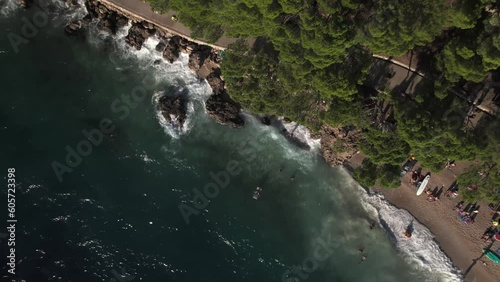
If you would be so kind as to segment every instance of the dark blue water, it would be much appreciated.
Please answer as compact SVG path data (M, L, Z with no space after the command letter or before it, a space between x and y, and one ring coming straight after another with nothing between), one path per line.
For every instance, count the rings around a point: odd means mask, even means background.
M15 51L8 33L22 34L23 18L32 19L37 7L29 11L7 10L4 2L3 15L0 19L0 76L2 82L0 104L0 175L6 177L9 166L15 168L17 184L16 199L16 250L17 264L15 276L8 274L6 265L2 264L2 278L32 281L365 281L443 281L440 275L423 268L412 267L401 251L397 250L381 226L370 231L369 223L376 220L365 211L359 199L360 191L344 172L327 167L315 150L306 151L289 144L275 128L265 127L250 115L246 115L247 124L244 129L234 129L217 124L208 118L203 109L203 102L211 92L207 83L198 80L188 69L186 55L173 64L152 64L161 55L153 53L154 39L140 52L127 50L122 39L108 38L90 27L82 38L64 36L63 28L68 12L47 13L49 21ZM189 124L180 133L163 124L155 108L155 99L160 95L171 95L184 92L190 100ZM251 198L256 186L263 188L262 197L257 201ZM359 247L364 247L367 261L360 263ZM83 132L94 132L90 141Z

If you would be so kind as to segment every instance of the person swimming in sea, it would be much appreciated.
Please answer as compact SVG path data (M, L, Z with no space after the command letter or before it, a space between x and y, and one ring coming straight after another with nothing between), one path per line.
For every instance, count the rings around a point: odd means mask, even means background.
M370 230L374 229L375 227L375 222L371 222L369 225Z
M404 236L407 238L411 238L412 234L411 233L408 229L404 232Z

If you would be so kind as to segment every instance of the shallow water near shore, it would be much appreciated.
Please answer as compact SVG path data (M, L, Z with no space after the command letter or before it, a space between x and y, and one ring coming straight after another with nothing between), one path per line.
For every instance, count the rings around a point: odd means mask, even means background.
M420 224L414 237L421 246L402 241L399 235L412 218L359 188L345 171L328 167L317 153L317 143L309 139L311 150L304 150L287 141L277 128L264 126L253 116L245 113L246 127L235 129L217 124L206 116L204 103L211 91L207 83L196 78L187 66L187 55L173 64L154 62L162 56L154 51L155 39L148 40L141 51L128 50L123 41L126 29L111 39L91 26L84 37L65 37L62 22L63 15L54 17L15 52L6 36L0 37L0 74L3 82L0 103L0 169L15 168L17 184L17 278L29 281L393 281L460 281L456 270L432 240L432 235ZM181 129L171 128L158 113L155 106L158 95L175 95L181 93L190 98L188 123ZM23 17L31 19L37 7L27 12L14 9L10 1L6 1L10 10L0 15L0 28L4 34L21 32ZM84 133L102 129L103 120L114 129L102 133L102 141L86 149L78 144L87 139ZM86 152L72 167L65 161L69 150ZM55 161L72 170L57 177L53 167ZM263 189L260 200L252 200L252 193L257 186ZM198 192L205 194L210 201L193 201ZM134 100L127 100L138 89L145 90ZM2 277L7 277L6 265L2 264ZM360 247L367 259L361 264ZM377 222L374 229L369 228L370 222Z

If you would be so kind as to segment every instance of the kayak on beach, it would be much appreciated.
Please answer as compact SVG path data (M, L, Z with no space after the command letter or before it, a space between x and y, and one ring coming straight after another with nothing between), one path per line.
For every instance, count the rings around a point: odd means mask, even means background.
M418 195L422 194L422 193L425 189L429 181L430 177L430 175L427 175L424 179L420 185L418 190L417 191L416 195Z
M483 249L483 253L492 261L498 264L500 264L500 256L496 253L491 250Z

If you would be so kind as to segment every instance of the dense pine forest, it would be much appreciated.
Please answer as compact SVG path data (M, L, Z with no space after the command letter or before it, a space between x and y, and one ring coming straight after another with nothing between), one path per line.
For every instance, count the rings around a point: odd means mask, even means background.
M377 182L384 187L399 187L401 164L413 153L423 166L433 171L441 171L449 160L473 162L472 168L458 178L463 197L470 200L485 199L500 202L500 124L497 113L485 110L476 99L483 92L493 96L488 107L496 109L499 101L500 73L500 1L486 0L320 0L313 1L291 0L147 0L157 12L164 12L172 8L178 15L179 21L191 28L193 36L213 43L223 35L241 39L227 50L221 66L230 96L251 112L284 116L307 125L315 131L325 124L334 127L351 126L362 132L359 148L367 157L355 174L359 182L370 187ZM402 61L416 69L422 77L412 88L388 87L379 82L378 88L367 82L377 76L387 80L393 75L386 70L374 67L375 55ZM414 83L415 72L408 71L406 83ZM257 38L252 47L246 42L247 38ZM474 183L480 188L472 191L465 189Z

